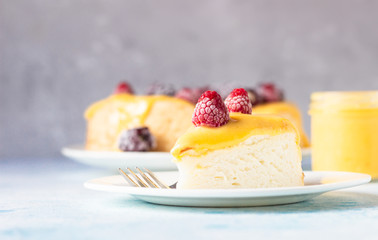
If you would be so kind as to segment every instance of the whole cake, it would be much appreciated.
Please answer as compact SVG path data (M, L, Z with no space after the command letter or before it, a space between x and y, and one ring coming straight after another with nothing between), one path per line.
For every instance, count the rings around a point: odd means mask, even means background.
M196 105L192 121L194 125L190 127L186 133L180 137L171 151L179 170L179 178L177 188L183 189L216 188L258 188L303 186L303 173L301 167L301 152L299 144L299 136L296 128L288 119L277 116L265 116L251 115L250 102L245 89L235 89L223 103L221 98L215 91L208 91L203 94Z
M133 95L131 90L122 83L118 87L115 93L109 97L93 104L86 110L85 115L87 122L87 126L86 149L91 150L124 151L170 151L178 137L184 133L191 125L190 118L193 111L194 105L188 101L175 97L166 95L149 95L143 96Z

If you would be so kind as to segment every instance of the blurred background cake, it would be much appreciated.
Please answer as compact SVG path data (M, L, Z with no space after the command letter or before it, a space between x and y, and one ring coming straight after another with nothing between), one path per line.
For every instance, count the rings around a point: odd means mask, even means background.
M170 151L178 137L183 134L190 125L190 119L194 106L191 102L177 97L171 96L174 92L155 85L149 91L150 95L139 96L134 94L130 86L124 82L119 84L117 88L113 94L107 98L93 104L86 110L85 115L87 122L87 126L86 149L91 150L126 151Z

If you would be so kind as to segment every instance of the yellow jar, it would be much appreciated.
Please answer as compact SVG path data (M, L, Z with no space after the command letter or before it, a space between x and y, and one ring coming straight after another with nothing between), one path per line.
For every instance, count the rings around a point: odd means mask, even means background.
M316 92L311 95L310 113L311 117L312 170L347 171L365 173L369 174L374 178L378 179L378 91L364 91L362 92Z

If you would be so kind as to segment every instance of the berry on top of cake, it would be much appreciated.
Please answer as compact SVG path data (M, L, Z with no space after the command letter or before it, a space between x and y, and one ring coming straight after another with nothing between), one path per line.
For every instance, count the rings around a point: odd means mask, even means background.
M225 100L225 104L229 112L239 112L247 114L251 114L252 112L252 105L247 92L244 88L238 88L233 90Z
M261 103L277 102L285 100L284 99L284 95L282 90L272 83L262 83L258 86L257 91L260 96L260 99Z
M137 128L127 129L122 131L119 137L118 142L118 148L122 151L149 151L155 148L156 144L154 136L149 131L148 127L139 127Z
M114 94L120 94L122 93L133 94L134 92L132 88L128 82L124 81L120 82L117 86L114 91Z
M299 145L299 136L297 130L289 120L278 116L257 116L249 114L243 107L237 107L238 111L230 112L228 120L224 120L221 124L208 121L209 117L201 116L209 113L205 109L210 99L215 99L215 103L211 102L210 106L217 110L212 112L211 119L224 119L228 103L233 110L233 103L238 102L241 95L246 96L243 90L237 90L231 94L226 104L219 101L216 92L205 92L198 101L194 115L198 119L205 120L204 124L193 120L193 125L179 138L171 151L179 170L179 177L177 188L186 189L194 189L203 188L207 189L218 188L257 188L303 186L303 173L301 167L301 153ZM249 98L246 106L250 105Z
M192 121L195 126L200 126L217 127L221 126L225 124L229 121L229 114L227 108L223 102L222 98L217 92L213 91L205 91L201 96L196 104L192 118Z

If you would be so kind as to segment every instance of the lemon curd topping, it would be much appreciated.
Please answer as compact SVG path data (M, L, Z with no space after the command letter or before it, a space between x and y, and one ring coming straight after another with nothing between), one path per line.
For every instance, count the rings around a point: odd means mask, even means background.
M378 179L378 95L378 91L363 91L361 92L316 92L311 95L311 103L310 108L312 136L312 170L345 171L358 172L370 174L373 178Z
M272 136L284 133L291 132L295 133L297 137L297 145L299 141L299 137L296 129L290 121L284 118L276 116L254 115L238 113L230 113L230 121L226 124L220 127L215 128L202 126L200 127L190 127L185 134L180 137L171 151L171 154L178 160L186 154L202 155L209 151L229 147L240 143L255 135L270 135Z

